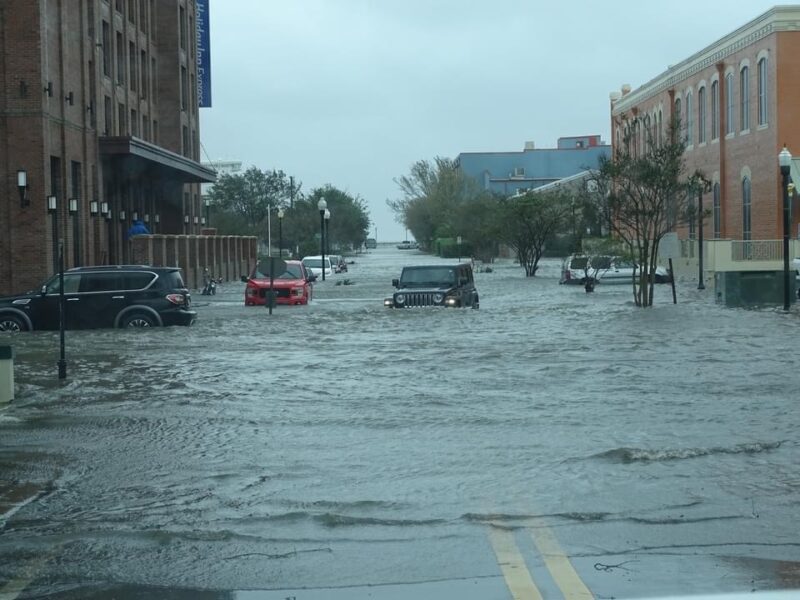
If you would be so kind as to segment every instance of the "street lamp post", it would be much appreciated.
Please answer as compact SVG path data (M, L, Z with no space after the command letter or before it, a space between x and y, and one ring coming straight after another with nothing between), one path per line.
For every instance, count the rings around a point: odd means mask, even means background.
M66 306L64 292L64 245L60 235L58 224L58 204L56 195L52 195L47 198L47 207L53 218L55 236L53 240L53 244L58 244L58 256L57 265L59 276L59 322L60 344L60 353L58 363L58 377L61 381L66 378L67 372L65 354L65 312Z
M324 217L325 219L325 248L326 254L330 255L330 242L329 229L329 225L331 214L330 210L326 208Z
M325 213L327 209L327 204L323 196L318 202L318 208L320 215L320 237L321 252L322 264L321 262L322 270L322 280L325 281L325 270L324 266L325 254Z
M210 228L210 201L207 197L205 200L205 225Z
M703 246L704 242L703 221L703 195L711 190L711 185L708 180L700 176L698 191L698 260L699 258L698 266L699 270L698 277L698 290L705 290L704 279L704 250Z
M789 217L789 178L791 166L792 156L788 149L784 146L778 156L780 171L782 175L783 217L783 249L784 291L784 310L788 311L790 309L789 268L789 240L790 230Z
M279 253L279 258L282 258L282 222L285 215L283 208L279 208L277 214L279 221L279 249L278 247Z

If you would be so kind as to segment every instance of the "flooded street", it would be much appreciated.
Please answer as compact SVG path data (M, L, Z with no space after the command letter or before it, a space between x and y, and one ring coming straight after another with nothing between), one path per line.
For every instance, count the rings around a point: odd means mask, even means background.
M394 585L421 585L402 597L511 599L508 561L519 556L543 598L561 598L575 581L550 562L565 556L594 598L625 598L697 592L800 588L800 449L798 423L800 321L796 312L729 310L713 305L713 290L698 292L691 282L678 285L679 305L672 306L669 286L658 286L654 309L636 310L628 286L598 287L594 294L558 284L559 261L548 261L534 280L509 261L476 276L481 310L387 310L382 303L402 265L442 261L391 247L355 257L349 271L316 285L309 307L278 307L271 318L265 308L243 306L244 283L223 283L215 297L193 296L199 319L191 328L67 332L68 382L57 384L58 333L15 334L17 401L0 412L0 483L7 489L29 487L31 501L12 504L0 521L0 594L19 587L22 598L150 597L303 599L389 597ZM136 596L139 586L204 591Z

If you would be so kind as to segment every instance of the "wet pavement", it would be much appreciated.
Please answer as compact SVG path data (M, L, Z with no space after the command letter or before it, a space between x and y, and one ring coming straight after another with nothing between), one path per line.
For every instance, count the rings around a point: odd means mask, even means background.
M690 281L679 286L679 304L673 307L668 286L658 286L656 307L646 311L633 308L628 286L598 287L594 294L558 284L558 261L546 261L540 277L526 280L520 268L504 261L477 277L481 310L388 310L381 303L403 264L440 261L419 253L380 247L316 288L309 307L278 307L271 318L263 307L244 307L242 283L222 284L214 297L194 296L200 320L192 328L68 332L68 383L56 382L57 333L15 334L17 400L0 413L0 598L183 598L257 600L340 598L633 598L672 594L800 588L798 395L800 315L773 310L730 310L713 305L713 291L698 292Z

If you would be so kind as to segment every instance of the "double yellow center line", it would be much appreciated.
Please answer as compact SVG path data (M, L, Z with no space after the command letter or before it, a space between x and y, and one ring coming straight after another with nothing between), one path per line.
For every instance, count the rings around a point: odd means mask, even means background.
M594 596L580 578L550 529L541 519L531 519L527 528L550 574L566 600L594 600ZM543 598L533 579L515 540L514 531L504 527L497 522L490 522L488 535L513 600L542 600Z

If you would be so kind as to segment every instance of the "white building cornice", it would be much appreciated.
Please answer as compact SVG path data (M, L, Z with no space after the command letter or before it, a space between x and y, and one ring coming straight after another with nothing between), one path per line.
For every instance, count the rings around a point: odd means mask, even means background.
M731 55L774 33L789 31L800 31L800 5L776 6L753 20L678 64L670 68L653 79L612 103L612 116L626 112L643 101L673 87L697 73L715 65Z

